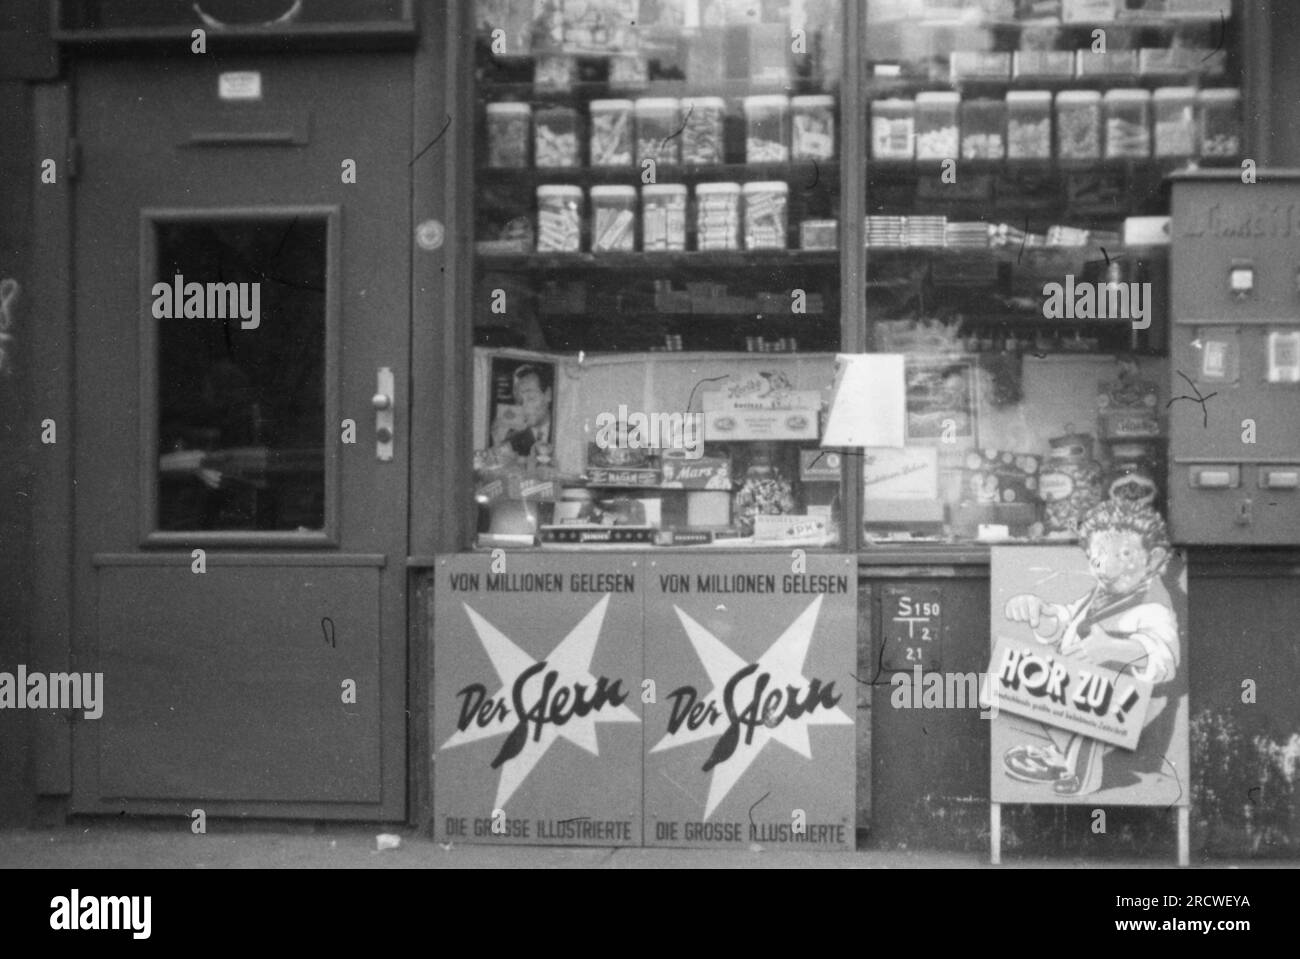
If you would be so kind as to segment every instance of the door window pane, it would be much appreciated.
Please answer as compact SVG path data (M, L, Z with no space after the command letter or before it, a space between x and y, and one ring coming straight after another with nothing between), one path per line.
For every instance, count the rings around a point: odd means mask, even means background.
M156 224L157 273L150 307L158 325L158 528L164 530L294 531L323 529L325 508L324 438L327 226L324 220L289 217L240 220L199 220Z

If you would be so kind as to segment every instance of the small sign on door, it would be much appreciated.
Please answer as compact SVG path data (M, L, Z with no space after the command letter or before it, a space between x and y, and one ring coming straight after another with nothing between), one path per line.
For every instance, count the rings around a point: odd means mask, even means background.
M883 592L881 630L884 647L881 659L882 669L889 671L910 671L918 665L925 671L939 670L941 622L941 592L938 586L887 587Z
M219 75L219 96L222 101L239 100L260 100L262 96L262 77L259 71L240 71L238 72L224 72Z

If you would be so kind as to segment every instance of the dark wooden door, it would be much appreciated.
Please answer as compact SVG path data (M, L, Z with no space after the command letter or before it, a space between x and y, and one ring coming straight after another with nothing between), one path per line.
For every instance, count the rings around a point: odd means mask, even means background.
M75 135L81 151L75 198L76 356L76 669L103 672L103 715L74 725L73 808L79 812L120 812L398 819L406 816L406 599L412 70L407 54L344 54L89 58L75 72Z

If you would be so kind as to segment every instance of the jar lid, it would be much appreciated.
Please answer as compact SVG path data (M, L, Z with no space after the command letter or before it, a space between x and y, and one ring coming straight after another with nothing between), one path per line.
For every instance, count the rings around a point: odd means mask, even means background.
M617 185L598 185L590 188L590 196L594 199L628 199L635 200L638 191L634 186Z
M833 108L835 103L835 98L831 95L804 95L792 97L790 100L791 107L795 109L806 108Z
M1002 110L1005 106L1004 100L993 98L975 98L963 100L961 105L963 110Z
M570 117L576 120L577 112L573 107L562 105L551 105L553 106L542 107L535 111L540 123L544 117L557 116L561 116Z
M916 94L916 102L918 107L932 105L952 106L960 103L961 97L959 93L948 91L928 91Z
M1095 90L1067 90L1057 94L1056 99L1057 103L1071 103L1075 104L1084 103L1092 104L1101 100L1102 96L1100 92Z
M1052 96L1051 92L1046 90L1027 90L1025 91L1011 91L1007 93L1006 98L1008 104L1050 104Z
M726 100L720 97L706 96L683 99L681 102L683 107L688 108L725 110L726 106Z
M589 105L590 111L594 113L599 112L631 111L634 107L633 101L628 99L602 99L598 100L592 100Z
M913 99L901 98L886 98L873 101L871 105L873 111L878 110L905 110L910 111L914 109L915 105Z
M486 111L490 114L516 114L523 115L531 113L531 105L525 102L505 101L487 103Z
M560 184L538 185L537 190L538 197L556 197L581 199L583 192L582 188L576 185Z
M657 197L672 196L679 196L684 197L688 191L684 184L674 183L668 184L652 184L642 187L642 197L659 196Z
M1152 98L1150 92L1144 89L1134 88L1121 88L1107 91L1104 95L1103 99L1108 103L1118 101L1148 101Z
M1194 99L1198 90L1194 87L1161 87L1154 92L1153 99L1158 100L1177 100Z
M1224 101L1224 102L1238 100L1241 96L1241 91L1236 88L1212 88L1201 90L1198 95L1199 99L1203 100Z
M761 110L788 109L790 102L789 96L781 95L755 95L745 97L743 103L744 110L748 112Z
M761 181L746 183L743 187L744 194L751 194L772 192L779 193L788 193L789 187L787 183L783 181Z
M676 112L679 107L679 100L675 98L640 98L635 101L635 109L638 113L645 112L651 113L658 112Z
M741 184L733 182L712 182L708 183L701 183L696 186L695 191L697 195L708 194L739 194L741 191Z

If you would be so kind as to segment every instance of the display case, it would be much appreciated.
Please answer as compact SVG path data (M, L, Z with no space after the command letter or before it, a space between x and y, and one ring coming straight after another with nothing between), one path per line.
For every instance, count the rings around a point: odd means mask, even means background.
M607 2L482 5L477 61L474 305L477 538L480 546L622 543L717 546L943 544L1070 539L1082 511L1108 495L1163 500L1167 487L1165 410L1169 367L1169 174L1188 167L1237 167L1245 157L1239 5L1223 2L876 0L866 3ZM836 388L849 354L902 356L902 378L871 410ZM902 438L877 447L829 426L838 402L862 423L901 408Z
M1241 160L1238 25L1231 3L873 0L868 6L861 39L862 117L871 124L871 155L866 162L865 315L867 349L905 355L906 445L864 451L861 533L865 544L1035 541L1071 538L1085 509L1109 496L1163 503L1166 480L1166 424L1169 312L1167 175L1188 164L1237 166Z
M478 546L556 549L673 546L697 549L842 545L842 457L821 449L819 439L842 340L840 96L844 11L839 3L567 1L477 4L474 292L474 464Z

